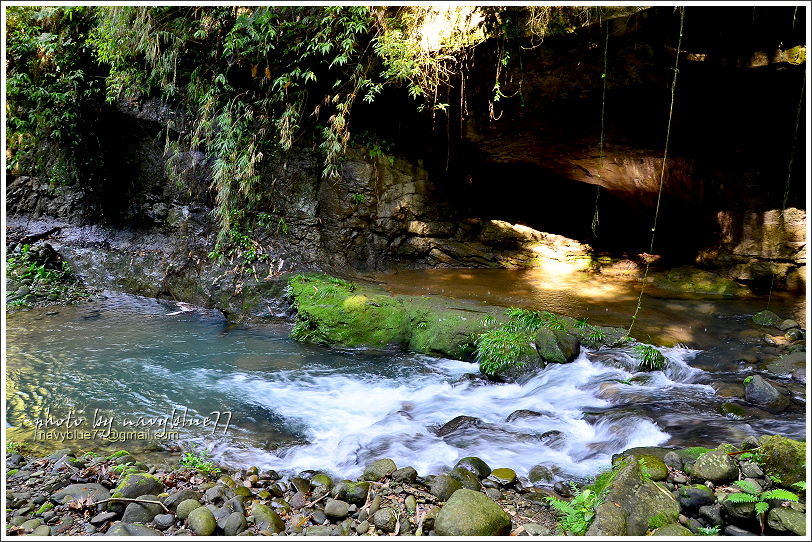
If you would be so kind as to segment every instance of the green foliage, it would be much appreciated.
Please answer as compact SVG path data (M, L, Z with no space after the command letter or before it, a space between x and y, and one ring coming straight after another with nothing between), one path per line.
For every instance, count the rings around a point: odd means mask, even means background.
M559 519L559 528L566 533L578 536L585 534L589 526L594 518L596 509L603 502L604 497L590 488L586 488L582 490L572 485L574 496L572 500L568 502L549 496L546 499L550 506L563 516Z
M56 266L56 262L41 260L39 254L32 250L31 246L26 244L13 252L7 254L6 267L7 276L20 280L30 279L29 289L31 294L43 298L56 299L61 302L70 302L82 300L90 296L90 291L82 285L78 278L74 275L69 264L63 261ZM7 306L24 306L28 305L25 299L7 300Z
M639 361L639 369L645 371L661 370L665 368L667 361L660 351L653 346L642 344L634 346L634 352Z
M794 484L793 482L792 487L796 487L802 491L806 491L807 485L805 481L800 481L795 483Z
M180 461L180 466L188 469L195 470L203 475L214 476L219 475L222 470L209 460L209 454L204 451L199 453L189 452L185 452Z
M733 503L755 503L755 511L759 518L762 525L762 532L764 525L764 515L768 511L770 506L768 501L772 500L776 500L798 502L798 497L795 493L782 489L776 489L760 492L760 488L751 482L744 480L740 480L733 483L743 491L739 493L732 493L727 495L727 500Z
M490 329L481 334L476 340L476 358L480 365L482 372L488 375L494 375L510 367L520 367L524 365L522 358L532 352L527 334L502 328Z
M746 386L750 384L752 382L753 378L753 376L748 376L743 380L743 384Z
M79 181L88 184L100 170L101 164L98 141L91 128L96 124L103 90L100 80L100 71L85 44L85 39L94 24L93 7L73 7L10 6L7 10L6 86L7 140L7 172L14 174L29 174L40 175L55 184L67 184Z
M658 513L648 519L648 529L653 530L663 526L669 523L668 517L663 513Z
M7 440L6 445L6 454L21 454L23 449L23 445L19 442L12 440Z
M129 455L129 452L126 450L120 450L115 452L107 457L107 460L110 461L119 457Z
M697 530L698 534L705 536L715 536L719 534L721 530L721 527L717 525L710 527L699 527Z
M365 201L365 196L364 194L356 193L357 194L353 194L352 199L353 203L357 204L355 205L360 205L364 203Z

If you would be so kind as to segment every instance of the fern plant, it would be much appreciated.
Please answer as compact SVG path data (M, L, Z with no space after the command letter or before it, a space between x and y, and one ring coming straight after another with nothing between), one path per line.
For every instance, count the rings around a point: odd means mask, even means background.
M742 492L729 494L727 500L733 503L755 503L755 511L759 519L763 533L765 524L764 517L770 507L768 501L775 500L798 502L798 497L795 493L782 489L776 489L765 491L760 491L760 488L754 483L748 480L739 480L733 483L742 490Z
M595 516L597 507L602 504L604 499L602 495L589 488L581 490L577 488L574 484L570 484L574 492L574 498L569 502L561 500L551 496L547 497L546 499L550 506L562 515L559 521L560 528L566 533L578 536L584 535Z

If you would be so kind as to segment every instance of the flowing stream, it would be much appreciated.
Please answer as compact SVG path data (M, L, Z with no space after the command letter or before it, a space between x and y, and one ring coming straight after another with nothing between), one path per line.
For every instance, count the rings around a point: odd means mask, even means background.
M709 384L717 376L693 365L701 351L679 346L661 349L671 362L665 372L634 373L635 362L626 350L583 351L574 363L550 366L521 384L490 384L479 378L476 364L389 351L333 350L297 343L287 338L287 325L256 328L230 327L218 312L108 292L108 298L77 306L30 310L7 316L7 436L44 450L69 446L86 450L127 448L150 460L167 461L166 449L196 446L227 466L271 468L289 472L319 468L340 476L357 476L369 461L389 456L400 466L412 465L423 475L448 469L461 457L477 455L494 467L509 466L523 476L536 464L548 466L558 479L590 476L609 465L612 454L634 446L667 445L697 445L740 440L744 435L774 432L798 438L805 433L804 412L770 416L764 413L735 421L719 413L720 399ZM740 383L743 372L727 371L733 378Z

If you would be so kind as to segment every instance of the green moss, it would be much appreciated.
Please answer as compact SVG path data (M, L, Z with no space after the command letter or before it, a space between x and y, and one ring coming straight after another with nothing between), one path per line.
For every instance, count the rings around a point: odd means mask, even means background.
M19 469L9 469L11 470L7 471L7 477L10 477L19 472Z
M129 452L125 450L120 450L108 456L106 460L111 461L119 457L126 456L124 455L129 455Z
M806 467L805 469L806 443L776 435L761 437L759 449L762 463L767 474L780 480L781 485L789 487L798 482L805 480Z
M670 523L670 519L663 513L658 513L648 519L648 525L649 529L653 530L666 525Z
M41 515L50 510L54 508L54 504L49 502L45 502L36 512L35 515Z
M710 449L703 447L688 447L678 451L678 455L682 458L687 458L692 460L696 460L701 456L710 451Z

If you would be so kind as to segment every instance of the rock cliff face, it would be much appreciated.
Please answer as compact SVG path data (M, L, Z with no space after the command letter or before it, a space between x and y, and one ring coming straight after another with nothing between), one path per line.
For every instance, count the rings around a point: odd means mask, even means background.
M288 270L311 269L330 271L434 267L517 267L537 265L551 259L587 269L598 253L633 259L648 251L664 156L679 27L679 14L670 8L648 10L536 43L504 70L502 92L514 97L493 102L493 79L475 66L498 62L499 44L485 43L472 53L472 66L449 94L449 123L433 127L404 95L389 94L378 104L357 106L357 130L372 128L391 136L401 157L377 156L360 146L349 151L338 180L320 179L321 158L307 148L293 152L282 162L266 165L267 180L275 186L270 222L250 233L269 258L240 271L231 260L214 262L208 256L215 243L208 156L184 151L171 160L182 173L180 184L167 179L163 146L155 137L174 112L151 102L123 104L105 120L107 180L93 192L23 176L7 177L7 210L12 231L32 233L63 226L49 241L93 284L150 296L164 296L216 307L237 314L273 314L281 290L275 278ZM796 126L805 66L802 57L803 19L793 19L792 8L687 8L654 252L668 265L701 264L747 284L801 290L805 287L804 130Z

